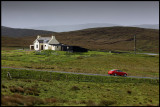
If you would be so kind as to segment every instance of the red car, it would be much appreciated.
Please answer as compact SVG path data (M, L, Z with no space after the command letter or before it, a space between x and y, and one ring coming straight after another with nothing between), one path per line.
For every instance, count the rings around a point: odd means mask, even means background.
M126 78L127 74L126 72L121 72L123 71L116 69L114 69L107 72L109 73L107 74L117 76L117 75L121 76L125 76Z

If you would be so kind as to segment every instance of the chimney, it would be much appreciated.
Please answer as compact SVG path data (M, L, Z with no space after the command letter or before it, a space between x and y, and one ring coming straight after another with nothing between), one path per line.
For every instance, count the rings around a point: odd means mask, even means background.
M52 37L52 39L56 37L52 35L51 39Z
M38 34L37 39L41 37L41 35L40 37Z

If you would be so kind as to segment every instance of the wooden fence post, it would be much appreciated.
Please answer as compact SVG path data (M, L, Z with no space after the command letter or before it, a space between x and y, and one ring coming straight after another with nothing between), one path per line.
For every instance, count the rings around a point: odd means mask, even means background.
M51 79L51 71L50 73L50 81Z
M78 77L78 84L79 82L79 75Z
M27 80L29 76L29 75L27 72Z
M68 83L68 76L66 74L66 80Z
M11 79L12 79L11 75L8 71L7 73L7 77Z
M39 75L40 81L41 79L41 75Z

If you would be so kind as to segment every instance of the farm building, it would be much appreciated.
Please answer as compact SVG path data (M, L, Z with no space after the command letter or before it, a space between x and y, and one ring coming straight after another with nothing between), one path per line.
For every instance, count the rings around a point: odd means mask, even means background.
M53 50L64 51L79 52L87 52L88 50L79 46L71 46L64 44L63 44L56 40L55 36L47 37L42 37L38 35L36 39L33 43L33 45L30 45L30 50L37 50L35 51L42 50L50 50L48 49Z

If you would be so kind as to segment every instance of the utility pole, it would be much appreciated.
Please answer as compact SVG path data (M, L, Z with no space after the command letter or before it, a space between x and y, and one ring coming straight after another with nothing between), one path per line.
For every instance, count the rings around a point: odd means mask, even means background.
M136 54L136 33L134 36L134 54Z

